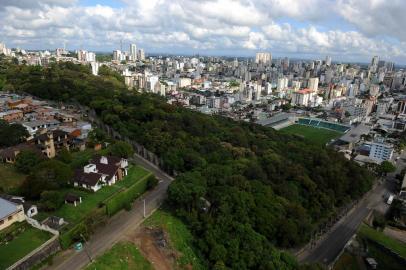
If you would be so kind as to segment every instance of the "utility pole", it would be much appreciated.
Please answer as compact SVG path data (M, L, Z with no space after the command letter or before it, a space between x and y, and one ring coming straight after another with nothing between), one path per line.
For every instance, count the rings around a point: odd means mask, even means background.
M84 234L80 234L80 235L84 242L83 243L84 248L85 252L88 257L90 262L92 262L92 259L88 250L87 249L86 244L85 246L86 241L83 235Z
M144 198L143 203L143 216L145 219L146 215L146 203Z

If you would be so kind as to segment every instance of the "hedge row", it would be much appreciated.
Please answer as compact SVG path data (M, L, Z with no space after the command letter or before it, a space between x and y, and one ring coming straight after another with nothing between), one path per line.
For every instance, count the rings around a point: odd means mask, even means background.
M111 197L105 202L106 206L106 211L107 215L112 216L116 213L123 209L128 205L129 205L137 198L146 191L148 186L148 182L154 180L155 176L151 174L141 179L125 190L121 192L115 194Z
M59 237L61 246L64 249L69 248L71 244L78 241L82 242L83 240L82 235L86 239L92 234L96 227L100 226L100 224L105 223L107 219L106 210L104 206L99 208L95 209L85 218L81 221L70 228L66 231L62 231Z

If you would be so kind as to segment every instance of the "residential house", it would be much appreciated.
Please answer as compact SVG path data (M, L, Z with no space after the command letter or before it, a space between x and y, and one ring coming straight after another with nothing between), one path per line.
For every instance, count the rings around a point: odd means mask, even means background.
M34 138L31 142L34 142L48 158L53 158L57 154L55 153L64 148L68 150L70 149L72 143L72 139L67 132L60 130L53 130L39 135Z
M26 217L30 218L38 214L38 210L36 205L25 201L24 197L16 196L5 194L0 194L0 198L2 198L18 205L23 205L24 213Z
M46 129L55 128L59 125L59 121L55 120L50 120L46 121L39 121L23 122L22 124L27 130L31 136L33 136L39 131L43 129Z
M10 226L11 225L16 222L21 222L25 220L24 210L22 204L16 204L10 201L0 198L0 231Z
M93 159L90 164L84 166L83 170L76 170L73 181L74 186L78 187L82 187L96 192L104 186L107 185L112 185L127 175L128 171L128 161L117 157L109 156L100 156Z
M2 119L8 122L14 122L22 119L23 117L23 112L20 110L8 110L10 111L0 112L0 119Z
M15 163L16 159L18 155L21 151L33 151L41 155L41 151L39 151L37 147L34 145L26 143L23 143L18 145L5 148L0 150L0 160L4 163Z

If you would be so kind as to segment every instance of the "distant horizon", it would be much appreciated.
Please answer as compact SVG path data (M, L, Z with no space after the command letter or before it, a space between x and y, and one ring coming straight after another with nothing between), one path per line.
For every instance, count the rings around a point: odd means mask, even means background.
M238 55L234 54L222 54L218 53L198 52L186 52L182 53L178 52L150 52L145 48L143 48L145 52L146 57L151 56L198 56L196 55L207 57L216 57L239 58L245 58L250 59L255 58L255 54L258 52L268 52L272 54L272 59L282 59L286 57L290 60L299 61L314 61L318 60L325 61L326 56L331 56L326 54L323 58L313 58L310 56L291 56L285 55L275 54L270 51L265 50L261 50L247 54L242 54ZM350 64L369 65L371 61L365 60L366 61L337 60L332 56L332 63L343 64ZM78 49L72 49L66 48L67 51L72 52L79 50L85 50L93 52L97 54L111 54L112 56L114 50L118 50L120 49L106 50L91 50L86 48ZM39 49L26 49L21 47L20 49L30 51L53 51L57 49L62 47L49 48ZM387 61L384 59L379 59L388 62L393 62L396 68L406 68L406 64L402 64L391 61ZM17 47L13 47L12 49L17 49ZM129 51L124 49L123 51Z

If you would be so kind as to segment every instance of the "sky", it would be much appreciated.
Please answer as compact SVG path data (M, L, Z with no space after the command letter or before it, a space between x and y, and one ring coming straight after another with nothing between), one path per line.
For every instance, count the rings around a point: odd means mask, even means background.
M53 49L65 46L71 50L83 48L94 51L110 51L120 48L120 40L127 51L130 43L134 43L148 53L192 54L238 56L251 56L260 51L270 52L276 57L323 59L329 54L334 61L369 62L373 55L377 55L384 60L393 61L399 64L406 64L406 17L404 13L406 9L406 0L228 0L29 0L0 0L0 42L4 42L9 47L18 47L28 49Z

